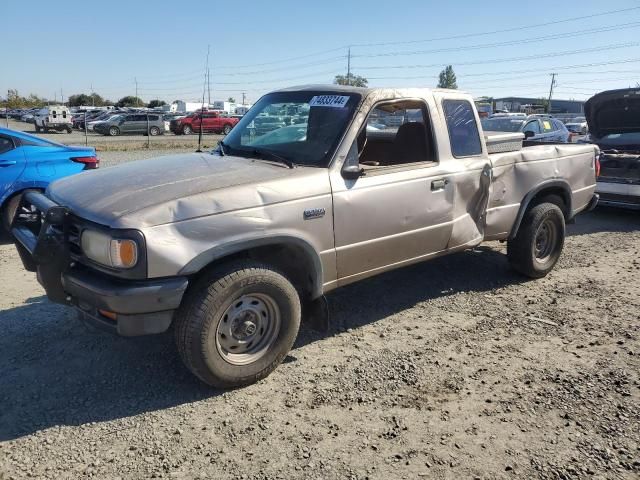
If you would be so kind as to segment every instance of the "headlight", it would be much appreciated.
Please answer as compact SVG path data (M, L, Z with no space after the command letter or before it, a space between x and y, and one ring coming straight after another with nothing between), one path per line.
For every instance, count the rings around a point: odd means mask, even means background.
M90 230L86 230L82 232L81 242L81 246L84 253L88 258L96 262L109 267L128 269L134 267L138 260L138 248L137 244L134 240L126 239L115 239L108 235L97 231Z

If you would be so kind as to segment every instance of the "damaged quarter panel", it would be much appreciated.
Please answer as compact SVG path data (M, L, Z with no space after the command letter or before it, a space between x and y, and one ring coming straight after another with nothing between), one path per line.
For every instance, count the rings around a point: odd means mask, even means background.
M512 152L492 154L491 159L493 166L493 178L487 214L486 240L506 238L511 232L522 206L527 207L522 203L526 199L530 200L536 192L548 189L563 189L569 199L571 212L566 212L567 219L586 208L595 190L595 165L594 161L597 148L591 145L539 145Z

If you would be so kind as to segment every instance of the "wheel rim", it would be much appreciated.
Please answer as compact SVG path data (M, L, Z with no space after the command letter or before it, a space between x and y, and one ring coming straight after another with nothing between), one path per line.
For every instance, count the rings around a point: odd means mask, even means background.
M191 132L191 128L189 127L185 127L184 130L184 134L190 134Z
M110 134L113 136L117 135L118 131L116 128L113 128L110 130Z
M150 134L153 136L156 136L158 134L158 130L157 128L153 128L150 130Z
M545 219L540 225L536 233L534 244L534 257L540 262L545 262L551 256L555 249L557 242L558 234L558 230L555 223L550 219Z
M281 320L280 308L271 296L259 293L253 293L242 296L234 301L225 311L219 321L216 333L216 348L224 360L233 365L245 365L253 363L265 355L276 340L280 330Z
M229 126L225 126L223 130L223 133L226 135L230 132L231 128Z

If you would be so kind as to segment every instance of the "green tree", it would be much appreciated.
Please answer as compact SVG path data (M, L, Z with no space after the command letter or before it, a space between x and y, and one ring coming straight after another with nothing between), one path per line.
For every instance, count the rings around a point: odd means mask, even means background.
M140 98L133 96L126 96L122 98L116 103L116 106L121 107L141 107L145 106L145 103Z
M438 88L456 89L458 88L457 83L456 76L451 65L450 65L440 72L439 77Z
M83 93L81 94L76 94L69 96L68 101L68 106L81 106L92 105L92 97Z
M352 73L347 74L349 75L336 75L334 79L334 84L339 85L347 85L359 87L368 87L368 80L364 77L356 75Z
M156 99L152 100L151 100L148 105L149 108L157 108L167 104L166 103L166 102L162 100Z
M233 97L229 97L227 101L230 103L235 103L236 101Z

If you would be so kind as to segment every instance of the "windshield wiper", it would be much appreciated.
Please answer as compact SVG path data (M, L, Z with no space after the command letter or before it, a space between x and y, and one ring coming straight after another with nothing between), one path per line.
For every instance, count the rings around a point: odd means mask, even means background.
M279 161L279 162L284 164L288 167L292 169L294 168L294 163L290 160L285 157L273 152L268 150L258 149L254 147L251 152L255 155L258 155L264 157L268 157L268 159Z

